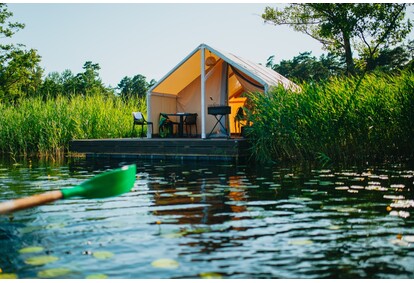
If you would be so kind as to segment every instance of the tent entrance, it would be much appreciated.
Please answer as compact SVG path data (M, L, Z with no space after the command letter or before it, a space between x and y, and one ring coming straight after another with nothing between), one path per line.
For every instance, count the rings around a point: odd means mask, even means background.
M197 134L204 138L214 127L216 120L213 115L208 115L208 106L213 104L218 105L226 105L231 107L231 115L225 116L227 120L223 123L231 133L237 133L241 131L235 124L235 117L239 108L246 106L246 99L241 94L248 92L264 93L271 87L281 84L286 88L297 89L297 86L279 74L268 68L241 58L230 53L218 50L204 44L201 44L147 92L147 111L148 120L158 125L160 113L172 113L185 112L198 114L197 128L202 130ZM222 127L217 134L221 135L226 132ZM158 134L158 127L154 126L154 134Z

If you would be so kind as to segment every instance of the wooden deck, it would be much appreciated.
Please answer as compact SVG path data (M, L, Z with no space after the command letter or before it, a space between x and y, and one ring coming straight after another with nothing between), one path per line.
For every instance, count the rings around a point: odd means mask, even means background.
M242 138L220 139L181 138L154 138L150 139L144 138L124 138L122 139L98 139L74 140L70 142L70 151L74 153L82 153L89 157L110 157L154 159L187 159L239 161L245 160L248 156L248 141Z

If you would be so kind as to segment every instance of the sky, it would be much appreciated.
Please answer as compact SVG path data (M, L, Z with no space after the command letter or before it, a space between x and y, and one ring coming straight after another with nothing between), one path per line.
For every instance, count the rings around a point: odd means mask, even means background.
M255 62L265 64L269 56L275 55L274 62L278 63L282 59L291 59L301 52L310 51L317 57L324 53L321 44L308 36L294 31L289 28L266 24L260 17L266 6L280 7L284 4L266 3L251 4L247 3L234 3L230 4L212 3L203 4L189 3L125 3L121 4L107 3L8 3L8 9L14 14L12 20L26 24L25 28L14 35L11 42L25 44L27 49L36 49L41 57L41 65L46 75L51 72L62 72L68 68L75 74L83 71L82 67L87 60L98 64L102 68L99 72L101 79L106 86L116 87L124 76L132 77L138 74L144 75L148 82L152 79L159 80L191 52L202 43L237 55Z

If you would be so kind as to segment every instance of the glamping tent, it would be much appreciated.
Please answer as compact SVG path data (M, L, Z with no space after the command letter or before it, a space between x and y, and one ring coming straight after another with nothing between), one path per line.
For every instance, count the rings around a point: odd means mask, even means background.
M208 137L217 121L213 115L208 115L208 107L212 105L222 105L230 106L231 112L227 117L223 115L223 123L231 133L238 131L233 121L238 108L245 105L246 99L241 95L246 92L267 92L270 88L281 84L286 88L296 90L298 86L271 69L249 61L227 52L212 47L205 44L201 44L147 92L147 114L148 120L154 123L154 134L158 134L159 113L198 113L197 125L202 138ZM219 128L218 132L224 130ZM151 137L150 132L147 137Z

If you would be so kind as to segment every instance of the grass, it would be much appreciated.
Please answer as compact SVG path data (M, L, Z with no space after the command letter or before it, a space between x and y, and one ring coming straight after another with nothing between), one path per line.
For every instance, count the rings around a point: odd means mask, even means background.
M389 158L412 158L414 154L414 90L414 74L409 72L392 76L383 74L373 74L367 75L362 78L334 78L324 83L314 84L310 83L302 85L302 93L293 93L278 87L266 95L249 94L250 108L254 111L248 111L249 119L253 122L248 134L252 142L252 155L259 161L271 161L283 159L300 160L320 159L324 163L332 161L367 160L385 160Z
M376 160L414 158L414 74L409 71L393 76L382 74L370 74L360 78L333 78L324 83L308 83L301 86L302 92L294 93L279 87L266 94L248 94L250 105L246 112L253 125L246 130L252 143L251 154L257 160L263 162L279 160L318 160L325 164L334 161ZM146 112L145 99L124 102L120 97L88 96L59 97L45 101L40 98L23 99L13 106L0 103L0 152L15 155L57 156L68 150L69 141L73 139L102 138L121 138L130 137L139 133L132 133L132 111Z
M0 152L16 155L34 155L45 156L62 154L68 150L69 141L73 139L100 138L123 138L132 136L132 119L131 112L136 111L146 112L145 99L125 102L119 98L113 97L109 98L102 95L95 95L86 97L79 96L67 97L59 97L45 101L40 98L23 99L13 106L0 103L0 148Z

